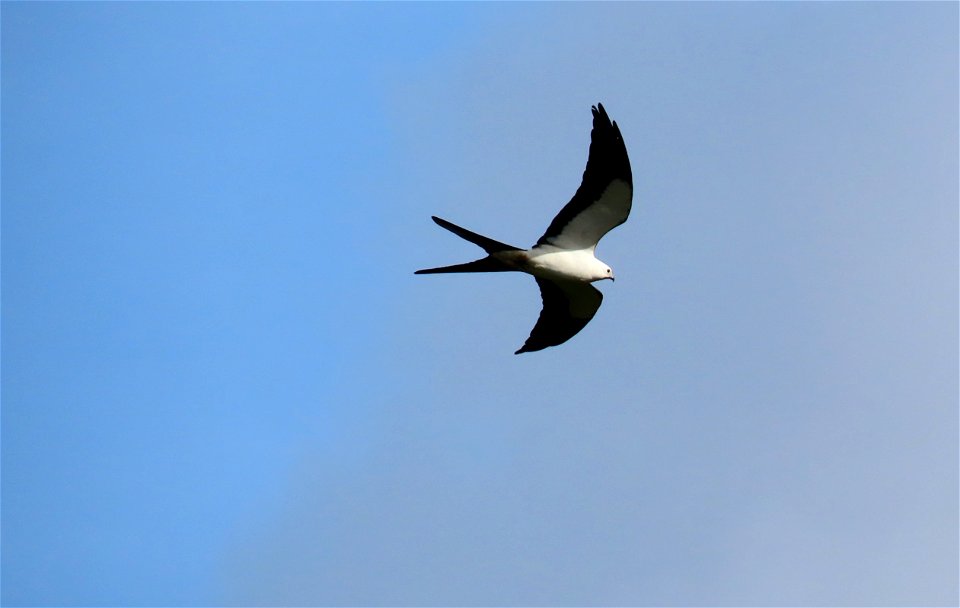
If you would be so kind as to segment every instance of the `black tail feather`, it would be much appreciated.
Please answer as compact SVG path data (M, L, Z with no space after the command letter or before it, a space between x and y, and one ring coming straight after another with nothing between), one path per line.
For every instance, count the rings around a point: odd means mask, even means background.
M519 250L519 248L499 242L484 236L475 233L436 216L431 216L434 222L464 239L469 241L483 248L488 254L503 251Z
M514 270L503 262L489 256L485 258L471 262L442 267L419 270L414 273L417 274L461 273L481 272L497 272Z

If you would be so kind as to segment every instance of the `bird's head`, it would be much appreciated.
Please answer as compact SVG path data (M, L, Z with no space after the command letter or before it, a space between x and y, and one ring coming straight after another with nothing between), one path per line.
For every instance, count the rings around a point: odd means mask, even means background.
M615 280L614 274L611 268L598 260L592 271L593 277L589 280L593 281L597 281L606 279Z

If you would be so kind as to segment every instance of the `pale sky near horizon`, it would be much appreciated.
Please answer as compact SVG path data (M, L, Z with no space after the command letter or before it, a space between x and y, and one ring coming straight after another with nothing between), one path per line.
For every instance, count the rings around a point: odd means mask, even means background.
M399 3L2 3L2 605L770 605L957 605L958 577L958 7L957 3ZM618 273L596 318L567 345L514 357L540 312L536 284L523 275L413 276L415 269L476 259L483 252L431 223L434 214L509 244L531 246L579 184L589 144L590 106L601 101L621 127L632 162L636 193L633 216L601 242L597 254Z

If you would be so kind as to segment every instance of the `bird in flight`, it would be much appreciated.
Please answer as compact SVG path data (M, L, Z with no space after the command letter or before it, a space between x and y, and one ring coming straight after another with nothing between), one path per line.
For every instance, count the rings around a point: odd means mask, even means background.
M520 249L477 234L436 216L431 217L438 225L481 247L489 255L476 261L449 266L419 270L415 274L517 271L533 275L540 289L543 307L537 322L525 343L515 354L537 351L564 343L579 332L594 316L602 303L602 293L590 284L595 281L614 278L613 269L595 257L595 247L604 235L627 220L631 207L633 190L631 169L625 145L617 123L610 120L602 104L592 107L593 125L587 163L580 188L552 221L546 231L530 250Z

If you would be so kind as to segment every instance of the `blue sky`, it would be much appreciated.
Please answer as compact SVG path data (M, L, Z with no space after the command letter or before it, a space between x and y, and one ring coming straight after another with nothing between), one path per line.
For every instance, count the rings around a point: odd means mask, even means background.
M958 6L951 3L512 4L4 3L2 14L2 600L5 605L747 605L950 605L958 601L958 179ZM472 259L480 252L429 222L432 213L513 245L531 245L578 186L586 156L591 105L601 100L623 131L637 183L633 216L601 243L598 253L618 273L594 322L562 348L514 357L540 310L535 283L520 275L413 277L414 269Z

